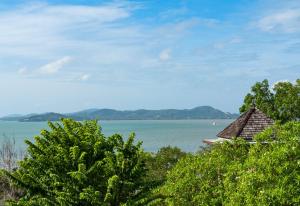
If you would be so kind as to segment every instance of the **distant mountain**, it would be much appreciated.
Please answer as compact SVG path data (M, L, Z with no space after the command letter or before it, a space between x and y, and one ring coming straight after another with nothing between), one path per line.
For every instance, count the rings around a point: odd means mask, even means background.
M11 114L13 115L8 115L0 118L0 120L7 121L20 121L18 120L28 117L30 117L38 114L30 114L26 115L16 114Z
M7 117L1 118L0 119L5 120L28 122L45 121L56 121L62 118L72 118L79 121L84 120L96 119L105 120L165 120L188 119L230 119L237 118L239 114L226 113L220 110L214 108L210 106L201 106L191 109L185 109L181 110L177 109L151 110L142 109L138 110L126 110L122 111L110 109L90 109L77 112L64 114L54 113L48 113L28 116L14 117L14 119L7 119Z
M62 114L50 112L50 113L41 114L37 115L35 115L19 118L18 121L25 122L32 122L49 121L56 121L61 119L62 118L67 118L67 116Z

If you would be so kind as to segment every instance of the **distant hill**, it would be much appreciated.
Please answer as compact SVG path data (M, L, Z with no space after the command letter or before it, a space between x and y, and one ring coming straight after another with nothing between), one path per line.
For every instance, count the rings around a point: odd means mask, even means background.
M0 120L7 121L19 121L21 119L29 117L36 115L38 114L29 114L25 115L15 114L11 114L13 115L8 115L0 118Z
M20 118L18 121L25 122L32 122L49 121L56 121L61 119L62 118L67 118L67 116L62 114L50 112L51 113L48 113L36 115L29 116Z
M210 106L201 106L191 109L181 109L183 110L175 109L151 110L142 109L138 110L126 110L122 111L110 109L90 109L72 113L63 114L55 113L51 112L51 113L28 115L24 116L19 116L11 118L3 117L5 118L0 118L0 120L13 121L31 122L42 121L56 121L62 118L72 118L79 121L84 120L96 119L105 120L159 120L194 119L233 119L238 117L238 114L226 113L220 110L214 108Z

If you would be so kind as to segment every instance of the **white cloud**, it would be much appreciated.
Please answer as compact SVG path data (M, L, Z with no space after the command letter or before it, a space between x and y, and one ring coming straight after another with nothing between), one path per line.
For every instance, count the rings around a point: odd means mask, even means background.
M276 84L281 83L283 83L292 82L286 79L283 80L279 80L273 83L275 84L273 84L275 87Z
M47 77L51 75L57 74L62 68L72 61L72 58L68 56L66 56L54 61L53 61L40 67L36 69L30 69L30 71L27 67L23 67L17 70L17 73L22 76L32 78Z
M296 80L290 81L292 80L283 79L285 80L279 80L273 83L273 85L271 87L273 90L277 84L280 83L289 83L296 84Z
M300 31L300 10L298 9L286 9L288 10L279 11L266 16L260 19L257 24L258 28L265 32L276 31L284 32L289 33L296 32Z
M15 9L9 10L4 12L0 12L0 31L6 31L1 33L0 38L0 42L1 46L0 50L0 54L7 55L34 56L47 55L52 54L54 50L61 49L62 47L69 48L74 46L74 42L82 39L81 35L85 36L88 35L91 39L91 41L102 35L117 30L118 26L112 27L114 23L130 16L131 12L131 7L123 4L115 4L95 6L65 5L51 5L36 3L38 4L26 4ZM125 31L121 33L126 37Z
M231 44L238 44L242 42L243 40L239 37L235 37L233 38L228 42Z
M162 61L166 61L170 59L171 57L171 49L165 49L161 51L159 55L159 59Z
M60 59L49 63L39 68L38 70L40 74L44 74L46 75L50 74L54 74L56 73L72 60L72 58L68 56L66 56Z
M90 78L90 74L82 74L84 75L80 76L80 80L83 81L85 81L89 79Z
M19 69L18 72L19 75L26 75L28 71L29 70L25 67L23 67Z
M0 30L4 31L0 36L0 55L12 57L28 68L23 76L33 78L49 78L57 80L70 82L91 80L91 73L94 81L99 79L103 82L113 79L113 82L130 81L143 81L147 80L151 82L157 79L152 70L168 72L167 76L180 72L184 73L192 69L203 70L202 64L206 57L215 54L211 49L205 49L204 53L201 58L188 54L187 48L182 47L191 41L195 41L194 47L205 42L205 36L202 41L202 32L220 25L218 21L213 19L204 19L196 17L183 17L179 19L171 20L164 24L145 24L142 19L136 20L133 14L134 10L130 4L125 5L118 2L109 5L89 6L67 5L55 5L39 4L31 6L27 5L0 13ZM214 47L220 49L220 58L224 58L224 47L228 44L237 44L241 42L239 34L231 35L236 38L228 39L224 44L222 39L218 39L219 44L215 44ZM57 57L62 57L67 54L76 59L76 64L72 64L72 68L63 69L71 60L67 57L56 60ZM40 68L46 62L51 62ZM206 42L211 45L211 41ZM214 60L212 64L217 64Z
M117 2L109 5L89 6L36 4L30 5L25 4L21 7L4 12L0 12L0 30L6 31L0 35L0 55L16 59L21 63L17 67L23 66L28 68L22 76L28 78L50 78L54 80L70 82L90 80L90 74L102 73L94 78L118 81L124 81L124 76L128 76L131 81L140 81L144 74L154 70L166 70L165 60L171 65L172 53L178 42L187 40L186 36L198 25L212 24L212 20L207 20L195 18L187 18L171 21L165 24L153 25L144 24L137 21L127 21L132 15L136 8L129 3L125 4ZM63 69L71 60L69 56L77 60L70 69ZM161 51L160 48L168 48ZM70 55L64 58L66 54ZM59 59L56 57L64 57ZM118 77L122 73L122 77Z
M21 66L26 66L29 68L27 77L43 77L59 73L59 75L52 75L52 78L66 79L75 74L91 73L95 74L101 70L102 76L108 76L108 78L117 73L132 73L137 76L136 69L145 70L162 69L162 62L171 59L171 51L176 44L182 40L187 40L186 35L198 25L205 26L214 24L214 20L197 18L192 17L169 21L165 24L153 25L148 25L135 20L133 21L126 21L133 16L133 12L138 9L135 4L130 2L124 3L120 1L115 1L114 3L106 4L101 4L97 6L63 5L35 4L30 5L26 4L0 13L0 31L5 31L0 34L0 56L13 58L19 61ZM66 59L60 59L43 66L37 70L38 65L42 65L45 61L50 61L58 57L62 57L67 54L75 58L77 63L70 69L59 72L70 60ZM161 54L153 53L153 51L159 51L160 48L171 48L161 52ZM78 75L75 79L79 79Z
M220 42L218 43L214 43L213 46L214 49L224 49L225 48L225 44Z
M168 18L178 18L180 16L187 14L189 11L187 7L180 7L182 8L170 9L165 11L161 13L160 12L160 17L165 19Z
M299 42L299 34L286 36L279 33L272 35L247 29L249 19L253 16L263 17L258 22L256 18L255 26L264 31L272 32L277 31L290 32L297 31L298 22L295 7L264 5L259 8L253 5L241 10L243 15L229 14L219 20L209 19L203 19L198 9L187 5L190 11L185 15L185 9L169 11L165 13L167 19L160 19L163 14L147 12L155 8L148 7L146 2L144 8L135 15L135 9L140 9L131 5L133 1L125 1L116 0L109 4L97 4L97 6L83 6L71 4L36 4L28 5L28 0L22 5L7 8L0 11L0 73L2 85L12 84L16 92L2 90L7 96L20 93L20 88L25 90L30 95L42 93L33 91L46 91L52 94L44 98L47 103L52 100L65 99L71 102L67 108L83 96L92 98L88 100L95 103L91 88L107 93L107 99L127 96L126 92L133 90L127 94L144 94L157 88L158 94L162 95L161 87L169 88L167 92L174 91L174 96L181 94L173 89L186 87L182 91L190 91L205 87L205 82L210 82L218 91L222 82L245 86L260 79L267 78L271 81L278 79L288 79L299 74L298 64L299 56L297 52L289 53L282 53L287 46ZM57 88L81 89L81 96L76 92L73 100L66 96L65 91ZM61 60L66 54L77 60L71 65ZM8 111L13 106L7 103L7 108L1 108ZM61 93L61 98L57 98L57 92ZM4 75L11 76L9 81ZM58 86L49 88L49 84ZM145 11L147 15L139 15ZM36 86L44 83L44 87ZM197 49L200 53L193 53ZM102 102L101 97L98 102ZM115 89L116 93L111 92Z
M185 31L193 27L201 25L201 26L210 27L216 26L219 22L217 20L213 19L198 18L194 17L195 18L192 18L178 22L177 21L176 26L175 28L177 32L184 31Z

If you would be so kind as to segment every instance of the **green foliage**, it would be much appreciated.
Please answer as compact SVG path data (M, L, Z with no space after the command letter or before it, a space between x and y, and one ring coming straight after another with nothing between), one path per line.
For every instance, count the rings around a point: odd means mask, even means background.
M246 95L244 99L244 104L240 108L240 112L244 112L251 108L254 101L257 108L265 113L273 119L281 121L282 123L300 118L300 79L298 79L294 85L290 82L280 82L274 85L273 91L270 89L269 84L267 80L263 80L262 82L258 82L251 87L251 92Z
M219 205L223 202L224 196L224 189L222 182L225 177L224 175L230 166L237 164L245 159L245 155L248 151L248 147L247 143L241 140L237 140L233 145L227 142L216 145L212 148L196 155L188 155L178 162L178 163L168 175L166 183L159 191L161 193L167 196L165 202L168 205Z
M11 181L5 174L4 170L0 170L0 205L4 205L4 202L7 200L14 200L18 199L23 195L24 195L23 191L18 188L14 185L13 185Z
M281 126L277 126L273 129L269 129L257 136L258 143L253 145L249 151L249 155L240 169L235 173L233 172L234 168L228 171L227 177L223 184L226 186L227 205L300 205L300 141L300 122L291 122ZM276 140L271 139L276 136Z
M8 178L2 173L4 172L0 170L0 200L6 199L5 198L7 190L9 190L10 186Z
M143 178L146 172L145 161L145 156L140 143L134 145L134 133L124 142L121 136L117 134L110 137L105 137L102 133L96 121L77 122L69 119L63 119L62 124L56 123L49 123L51 131L43 130L40 136L35 136L35 142L25 141L28 145L28 156L21 162L17 171L7 174L17 185L25 190L25 194L19 201L11 202L11 205L121 205L130 202L134 204L149 189Z
M257 144L249 144L243 140L237 139L231 143L227 142L221 144L217 144L202 153L194 155L189 155L179 161L167 176L167 180L165 184L155 192L159 194L163 194L166 198L161 198L156 205L253 205L300 205L300 144L299 140L300 136L300 122L291 122L284 125L277 125L256 136Z
M168 147L163 147L159 149L159 151L155 154L150 154L147 159L146 164L148 169L147 173L146 178L149 181L156 181L158 184L163 182L165 179L168 171L170 171L182 157L186 156L186 152L181 151L181 149L177 147L166 146Z
M240 112L244 112L248 110L252 107L254 102L258 108L267 114L272 114L275 108L274 107L274 95L270 90L268 80L267 81L266 79L261 82L257 82L256 84L251 87L251 93L249 93L245 96L244 100L244 104L240 107Z
M300 118L300 79L298 79L295 85L289 82L281 82L277 83L274 87L275 94L274 95L274 105L276 109L275 118L284 121L282 122L286 122L290 120L295 120L296 118Z

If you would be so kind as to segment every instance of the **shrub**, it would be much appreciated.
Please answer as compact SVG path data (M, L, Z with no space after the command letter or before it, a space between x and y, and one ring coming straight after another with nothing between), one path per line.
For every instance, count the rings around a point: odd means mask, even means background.
M18 201L13 201L9 204L16 205L108 205L135 204L139 199L148 189L147 184L142 180L146 171L144 153L141 147L141 143L134 144L134 133L129 137L127 141L123 141L122 137L117 134L107 137L102 134L101 130L96 121L77 122L69 119L63 119L61 123L49 123L51 131L42 130L41 135L35 137L35 144L27 140L28 148L28 154L26 158L20 162L18 169L14 172L7 174L17 185L25 190L25 195Z
M231 143L227 142L214 145L211 149L196 155L190 155L180 160L167 176L166 183L156 192L165 196L166 198L159 201L158 205L263 205L300 205L300 143L300 122L291 122L281 126L277 125L267 130L256 136L256 144L249 144L243 140L237 139ZM275 135L276 139L272 139Z
M171 170L182 157L186 156L187 153L183 152L180 148L176 147L166 146L168 147L163 147L159 149L157 153L153 154L149 154L149 155L146 162L147 168L148 169L146 177L149 181L156 181L158 184L163 182L166 178L167 172Z

